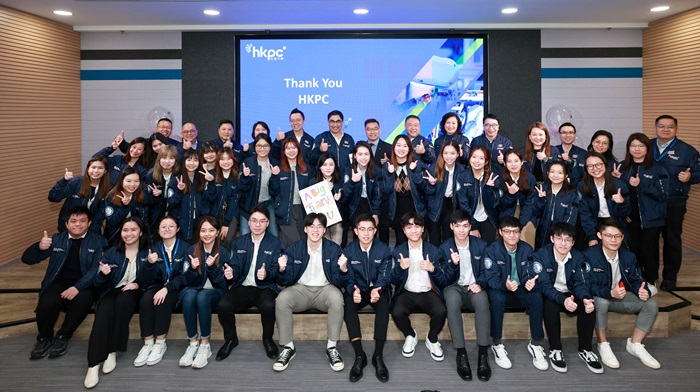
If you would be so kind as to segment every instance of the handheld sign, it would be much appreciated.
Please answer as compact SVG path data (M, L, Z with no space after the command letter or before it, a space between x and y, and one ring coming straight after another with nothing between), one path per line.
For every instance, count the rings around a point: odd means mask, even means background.
M305 210L307 214L314 212L315 213L320 213L326 216L327 220L327 227L342 221L338 207L334 198L333 188L325 181L320 181L320 182L299 191L300 197Z

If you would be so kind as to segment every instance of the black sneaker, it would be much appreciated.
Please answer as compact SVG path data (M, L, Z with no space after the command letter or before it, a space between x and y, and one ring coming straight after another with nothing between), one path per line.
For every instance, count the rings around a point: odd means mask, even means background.
M30 359L39 359L45 357L51 347L53 343L53 339L49 338L38 338L36 343L33 349L30 354Z
M344 363L336 347L330 347L332 348L327 348L326 353L331 369L335 371L340 371L344 369Z
M49 353L49 358L57 358L64 355L66 353L67 349L68 337L61 335L59 335L54 338L52 347Z
M596 374L602 374L604 371L603 365L599 362L598 357L593 351L583 350L578 352L579 357L584 361L590 371Z
M565 361L563 357L563 354L561 350L550 350L549 358L552 368L556 371L562 373L567 373L567 366Z
M288 367L289 363L294 357L296 353L296 350L287 346L285 346L282 351L278 357L276 362L273 365L273 370L280 372L285 370Z

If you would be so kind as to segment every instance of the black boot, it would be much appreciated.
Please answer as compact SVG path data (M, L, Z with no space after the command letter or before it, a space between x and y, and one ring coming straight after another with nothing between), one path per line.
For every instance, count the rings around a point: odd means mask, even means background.
M227 340L217 353L216 360L219 361L226 359L230 354L234 348L238 346L239 342L237 336L236 338Z

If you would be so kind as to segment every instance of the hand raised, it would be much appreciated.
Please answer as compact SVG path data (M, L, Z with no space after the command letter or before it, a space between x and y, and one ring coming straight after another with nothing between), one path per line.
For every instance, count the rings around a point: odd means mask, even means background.
M427 175L422 178L427 180L431 185L435 185L437 181L430 173L427 169L425 172L426 174Z
M265 269L265 264L264 262L261 266L261 268L256 272L256 276L259 281L263 281L266 279L267 275L266 268Z
M417 166L417 161L412 161L414 162L411 162L408 166L410 170L415 170Z
M612 200L616 203L618 204L622 204L624 202L624 198L621 193L621 188L618 188L618 189L617 193L612 196Z
M575 301L574 295L570 295L572 296L566 298L564 304L565 308L570 312L574 312L577 309L578 305Z
M535 275L534 277L526 281L525 286L525 287L527 291L531 291L533 290L536 284L537 278L538 280L539 275Z
M242 166L243 170L242 171L244 176L247 177L251 175L251 171L250 168L245 165L245 163L243 163Z
M424 154L426 151L426 149L423 143L423 142L422 138L418 145L416 145L415 150L416 153L419 154Z
M67 169L66 167L65 170L64 178L66 181L70 180L75 177L74 176L73 172L69 171L68 167Z
M546 197L546 193L543 188L543 186L541 183L539 186L538 184L535 188L538 193L538 197L542 198L545 197Z
M428 272L434 272L435 270L435 268L432 262L430 261L429 256L430 255L427 255L425 260L421 261L420 264L420 268Z
M380 291L383 289L380 287L375 287L375 288L371 290L370 297L370 302L372 303L376 303L380 298Z
M217 254L213 256L211 255L208 256L206 260L206 265L210 267L213 266L217 259L219 255L218 252Z
M271 165L271 171L272 175L279 175L280 173L280 167L278 166Z
M493 187L495 186L495 180L500 176L493 173L490 173L489 179L488 180L485 185Z
M616 178L620 178L621 177L621 173L620 171L622 164L617 164L613 163L613 170L611 171L611 175Z
M637 175L629 178L629 182L630 186L635 187L636 187L639 185L640 181L639 173L637 173Z
M460 256L458 252L455 252L451 247L450 249L450 256L451 260L455 265L459 264L460 260Z
M400 262L399 264L401 269L406 270L410 267L410 263L411 263L409 258L405 258L402 254L399 254L400 258Z
M519 191L519 186L517 185L518 184L514 182L511 184L506 183L506 185L508 189L508 193L512 195L514 195L518 193Z
M181 174L179 177L176 177L177 183L177 188L182 191L183 190L185 189L186 185L183 180L183 178Z
M323 137L319 146L320 151L323 152L327 152L328 148L328 143L326 143L324 139Z
M518 283L517 282L510 279L511 277L509 274L507 277L506 284L505 284L507 289L510 291L514 292L517 291L518 287Z
M347 263L348 261L347 257L343 254L341 254L338 259L338 261L337 263L339 267L342 272L346 272L348 271L348 267Z
M233 280L234 275L233 270L228 263L225 263L224 266L224 277L228 280Z
M278 268L279 272L284 272L286 268L287 264L287 256L283 254L278 259Z
M360 303L362 298L361 296L361 292L357 285L354 285L353 298L353 302L356 303Z
M192 269L196 269L200 266L200 262L199 258L195 258L191 255L188 255L190 259L190 264Z
M202 174L207 182L213 181L215 178L208 170L204 169L200 171L197 172L200 174Z
M153 264L157 262L158 260L158 255L156 252L152 252L150 248L148 250L148 257L147 259L150 264Z
M39 246L40 250L47 250L51 247L52 243L52 238L48 235L47 231L43 231L43 236L39 243Z

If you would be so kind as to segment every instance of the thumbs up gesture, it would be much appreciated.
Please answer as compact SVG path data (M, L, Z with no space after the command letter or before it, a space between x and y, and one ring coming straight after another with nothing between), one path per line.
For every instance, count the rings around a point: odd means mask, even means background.
M118 149L119 146L124 139L124 131L122 130L120 134L116 137L115 138L111 145L114 150Z
M422 178L427 180L431 185L435 185L437 180L432 176L428 170L424 171L426 172L427 177L425 176Z
M427 255L425 260L421 261L420 266L421 269L430 272L434 272L435 270L435 268L432 262L430 261L429 256L430 255Z
M323 137L319 146L320 151L323 152L327 152L328 148L328 143L326 143L324 139Z
M214 265L215 262L219 255L218 252L217 254L213 256L211 255L208 256L206 260L206 265L210 267Z
M380 287L375 287L375 288L371 290L370 297L370 302L372 303L376 303L380 298L380 291L383 289Z
M547 156L545 152L543 151L538 151L536 155L537 159L542 161L545 160L546 160Z
M424 154L426 150L426 149L423 143L423 142L422 138L420 142L415 148L415 152L418 154Z
M574 295L570 295L572 296L566 298L564 302L564 306L568 311L573 312L577 309L578 305L575 301Z
M259 281L263 281L266 279L267 275L266 269L265 267L265 263L263 263L260 269L256 272L256 276Z
M284 272L286 268L287 264L287 256L283 254L278 258L278 271L280 272Z
M272 175L278 175L280 174L280 170L279 166L276 166L272 165L271 167L271 171Z
M629 179L629 183L631 185L629 186L636 187L639 185L640 181L639 173L636 173L638 174L634 177L630 177Z
M99 269L101 274L105 275L105 276L110 274L111 273L111 269L109 265L104 263L101 260L99 263Z
M622 282L618 282L617 286L611 290L611 296L614 298L619 299L623 299L626 294L626 290L624 285Z
M278 126L278 133L276 139L276 140L281 141L283 141L285 137L285 135L283 131Z
M647 289L646 291L645 285L646 287L646 282L643 282L638 292L638 296L641 301L647 301L649 298L649 293Z
M384 157L380 159L381 164L384 165L388 160L389 162L389 158L387 156L386 151L383 156Z
M526 281L525 286L526 290L529 291L533 291L531 290L535 287L537 279L538 279L539 275L535 275L534 277Z
M243 149L244 152L248 152L250 148L250 146L248 142L246 141L248 140L244 140Z
M199 258L193 258L193 256L192 255L188 255L190 259L190 264L192 269L196 269L199 267L200 263L200 262Z
M353 302L356 303L360 303L362 299L361 294L361 292L357 285L354 285L353 298Z
M399 264L401 269L406 270L410 267L410 260L409 258L405 258L402 254L399 254L400 258L400 262Z
M148 257L147 259L150 264L153 264L157 262L158 260L158 254L154 252L153 253L149 247L148 252Z
M503 164L504 162L504 156L502 150L499 150L498 153L497 160L499 164Z
M341 198L341 196L342 188L338 190L338 192L334 194L334 199L335 201L339 201Z
M70 169L66 168L65 169L64 179L67 181L73 178L74 178L74 173L68 170Z
M43 236L39 243L39 246L40 250L47 250L51 247L52 243L52 238L48 235L47 231L43 231Z
M233 148L233 144L230 138L226 140L226 141L223 145L223 147Z
M690 180L691 174L691 170L692 169L688 168L684 171L679 173L678 176L678 180L684 183L688 182Z
M458 252L455 252L451 247L450 249L450 256L451 260L455 265L459 264L460 260L460 256Z
M361 181L362 177L362 175L359 169L359 168L356 170L352 170L352 175L351 180L356 183Z
M224 276L228 281L233 280L234 275L233 270L228 263L225 263L224 266Z
M417 166L417 161L414 160L414 161L409 164L408 166L410 170L415 170L415 169Z
M618 204L622 204L624 202L624 198L621 193L621 188L618 188L618 189L617 193L612 196L612 200L616 203Z
M395 171L395 166L393 164L389 163L387 167L388 172L393 174Z
M592 313L595 310L594 301L593 299L584 299L583 301L585 312L588 314Z
M245 163L242 163L242 167L243 169L242 171L244 176L248 177L249 175L250 177L251 172L250 168L245 165Z
M338 261L337 263L341 271L345 273L346 272L348 271L348 267L347 262L348 262L347 257L343 254L341 254L338 259Z
M516 281L512 281L510 278L512 277L509 275L508 274L506 281L506 287L509 291L513 292L517 291L518 287L518 283Z

